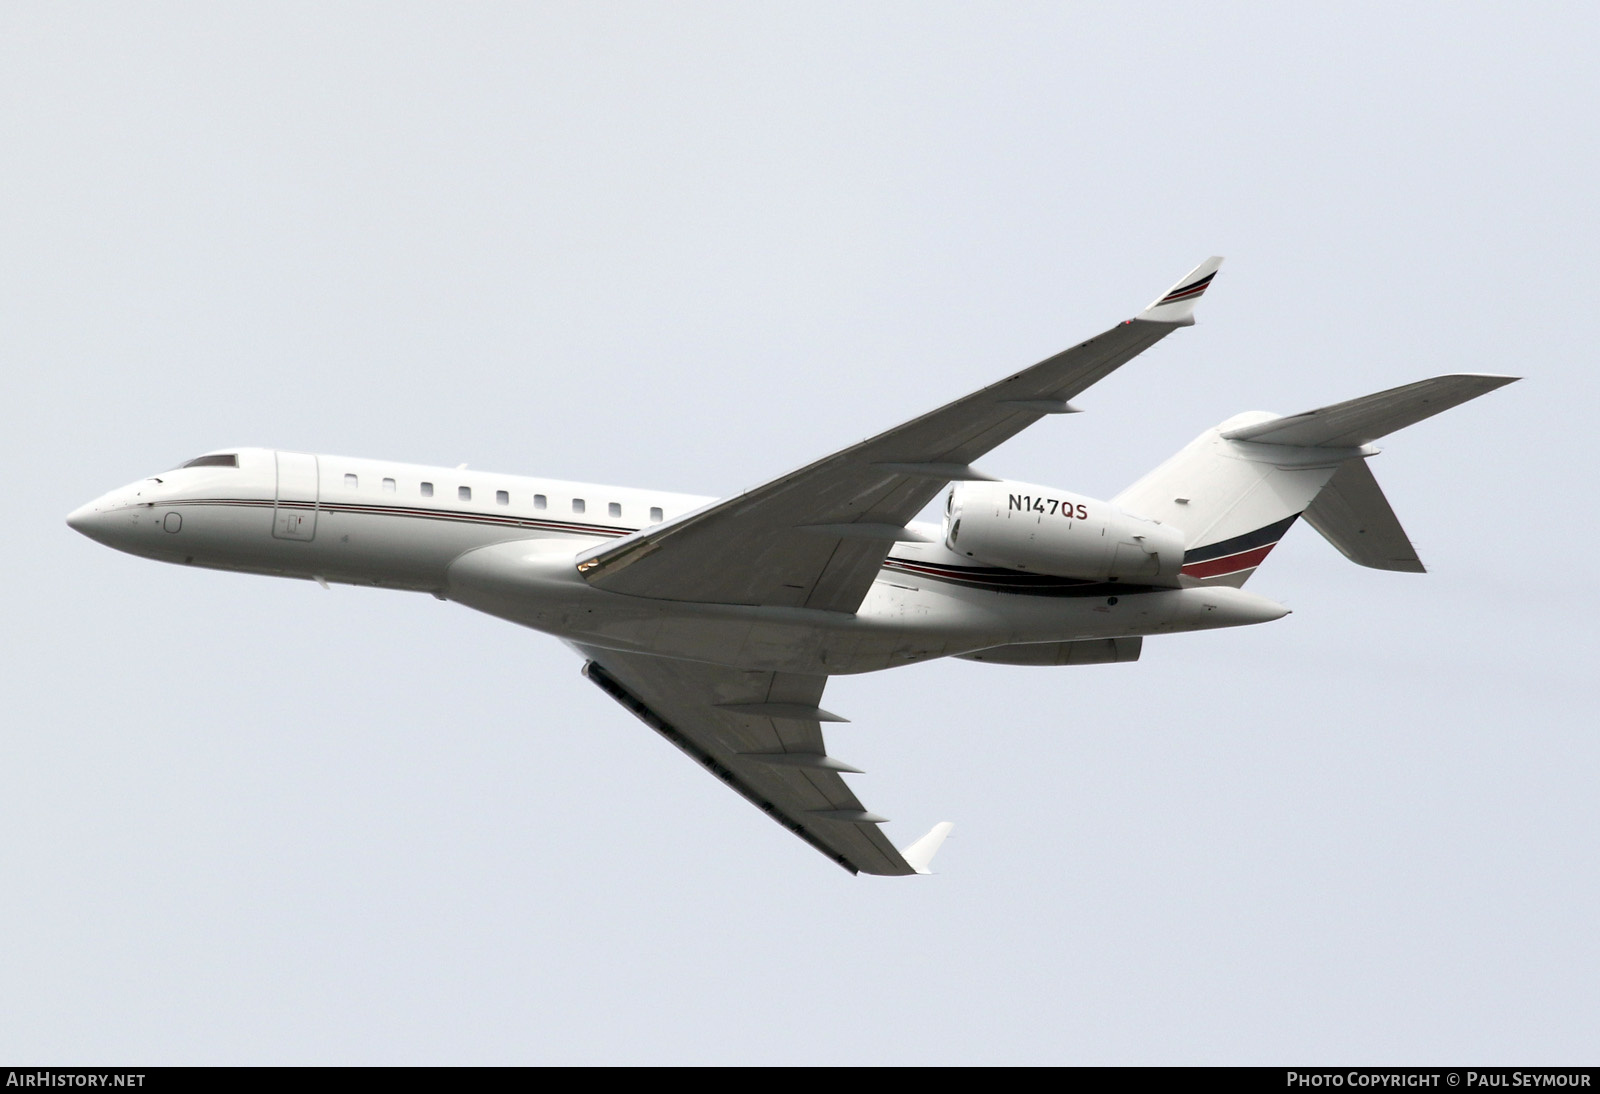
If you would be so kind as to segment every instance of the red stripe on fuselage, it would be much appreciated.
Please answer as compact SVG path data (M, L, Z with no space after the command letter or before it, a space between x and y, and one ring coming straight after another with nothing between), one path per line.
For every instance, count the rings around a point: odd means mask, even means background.
M1261 547L1231 555L1183 566L1180 572L1185 575L1198 578L1205 578L1219 576L1257 567L1276 544L1269 544Z

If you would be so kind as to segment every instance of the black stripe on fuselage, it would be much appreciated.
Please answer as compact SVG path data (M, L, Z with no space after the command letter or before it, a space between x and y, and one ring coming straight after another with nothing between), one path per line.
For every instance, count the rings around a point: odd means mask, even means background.
M1150 590L1154 586L1067 578L985 566L969 566L887 557L883 569L969 588L1012 594L1065 598L1093 597ZM296 509L310 511L404 517L546 531L598 537L622 537L638 530L545 519L406 506L298 501L276 502L272 499L187 499L165 503L170 506L203 505Z
M1095 597L1150 590L1154 586L1067 578L992 567L951 565L888 557L883 564L883 569L975 589L1013 594L1063 598Z
M208 505L287 509L336 513L396 516L452 522L472 523L490 526L525 528L592 536L619 537L635 532L635 528L596 525L580 522L401 505L360 504L356 503L296 501L275 501L271 499L185 499L161 504L172 506L187 505Z
M1211 544L1190 549L1184 555L1184 564L1196 563L1239 553L1278 542L1298 518L1300 514L1296 513L1282 520L1247 533Z

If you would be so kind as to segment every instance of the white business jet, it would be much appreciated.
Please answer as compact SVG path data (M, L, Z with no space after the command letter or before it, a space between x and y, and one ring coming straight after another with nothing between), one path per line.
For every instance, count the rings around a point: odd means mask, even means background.
M1108 503L1047 486L991 479L972 462L1046 415L1073 412L1068 400L1183 325L1222 263L1210 258L1134 318L968 396L739 495L724 500L371 460L247 448L222 449L105 495L70 514L68 525L105 545L162 562L424 592L563 638L587 660L582 671L602 690L787 829L849 871L893 876L924 873L951 825L945 821L902 850L891 844L842 776L857 770L826 754L821 723L843 720L819 706L829 675L868 672L949 656L1010 665L1059 666L1135 661L1145 636L1266 622L1288 614L1284 606L1240 588L1299 516L1357 564L1418 573L1424 569L1367 465L1374 440L1513 381L1513 377L1449 374L1286 418L1254 411L1223 421ZM949 484L943 526L911 520Z

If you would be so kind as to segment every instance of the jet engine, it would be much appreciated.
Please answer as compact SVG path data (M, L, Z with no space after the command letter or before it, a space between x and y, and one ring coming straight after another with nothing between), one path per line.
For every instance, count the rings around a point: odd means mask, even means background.
M950 492L945 519L945 546L958 554L992 566L1062 577L1176 587L1184 553L1184 534L1175 528L1125 513L1109 503L1042 486L1016 482L977 481L957 483Z

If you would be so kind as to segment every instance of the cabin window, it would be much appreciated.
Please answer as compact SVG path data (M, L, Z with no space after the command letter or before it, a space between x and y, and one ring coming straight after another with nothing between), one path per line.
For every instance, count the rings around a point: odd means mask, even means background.
M388 493L396 493L396 479L386 477L382 481L382 491Z
M348 473L344 475L344 484L347 489L358 489L358 476L355 474Z
M608 515L612 518L620 518L622 514L622 508L620 503L612 502L608 504Z
M421 495L424 497L432 497L434 493L434 484L430 482L422 482L420 488Z
M502 506L509 505L509 493L504 490L497 490L495 496L497 504Z
M547 508L547 495L539 494L534 495L534 508L537 510L543 510Z
M462 501L470 501L472 498L472 489L468 486L460 486L458 489L458 499Z
M580 498L575 498L572 502L572 511L577 514L581 514L585 512L586 508L585 500Z
M664 519L664 513L662 507L651 507L650 512L650 521L658 523Z

